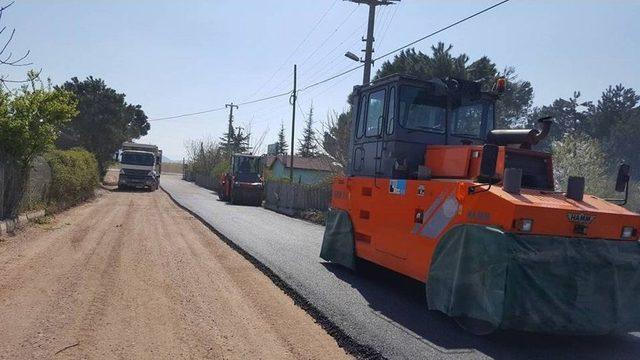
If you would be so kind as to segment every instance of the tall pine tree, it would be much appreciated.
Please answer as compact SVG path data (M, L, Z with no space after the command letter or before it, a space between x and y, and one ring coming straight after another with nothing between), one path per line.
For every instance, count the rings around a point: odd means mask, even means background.
M306 121L302 139L298 140L298 155L304 157L314 157L318 155L315 131L313 127L314 122L313 117L313 105L311 105L309 111L308 117Z
M281 122L281 128L278 134L277 149L276 154L279 155L286 155L288 152L288 145L286 141L285 130L283 122Z
M241 127L234 128L232 118L229 121L228 131L224 133L222 137L220 137L221 149L225 154L230 155L236 153L244 153L250 149L249 145L249 141L250 133L244 133Z

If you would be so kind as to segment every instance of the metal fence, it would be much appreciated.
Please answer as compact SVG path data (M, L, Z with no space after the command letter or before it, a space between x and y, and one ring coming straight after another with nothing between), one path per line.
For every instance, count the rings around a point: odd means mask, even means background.
M218 184L218 179L214 178L213 174L207 173L197 173L192 175L194 180L197 185L205 188L211 190L217 190Z
M265 186L265 207L278 212L293 216L297 213L302 211L311 210L327 211L330 205L331 199L331 185L326 185L312 186L275 181L266 181Z
M19 171L14 162L7 156L0 155L0 219L7 217L18 211L22 211L31 210L46 203L49 189L51 182L51 168L43 157L37 157L32 163L30 171L29 180L24 191L24 195L21 202L16 205L16 201L21 191L19 178L21 178Z

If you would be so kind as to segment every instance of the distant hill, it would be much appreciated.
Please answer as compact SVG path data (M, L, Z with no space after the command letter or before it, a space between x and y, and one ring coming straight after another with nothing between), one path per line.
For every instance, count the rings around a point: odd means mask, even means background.
M163 155L162 158L162 162L165 163L172 162L176 162L172 160Z

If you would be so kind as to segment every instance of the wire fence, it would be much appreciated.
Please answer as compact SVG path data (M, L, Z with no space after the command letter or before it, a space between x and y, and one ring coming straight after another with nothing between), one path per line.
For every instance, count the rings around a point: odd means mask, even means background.
M25 184L23 171L16 161L6 154L0 154L0 219L13 218L20 212L35 209L46 204L51 183L52 178L51 169L43 157L37 157L33 162L29 170L29 180Z

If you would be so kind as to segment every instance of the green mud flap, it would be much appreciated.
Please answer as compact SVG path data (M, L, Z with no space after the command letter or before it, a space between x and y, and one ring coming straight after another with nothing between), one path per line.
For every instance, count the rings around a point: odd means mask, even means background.
M326 219L326 224L320 256L323 259L344 266L353 270L355 269L355 248L353 226L349 215L346 211L338 209L330 209L327 214Z
M640 244L634 241L626 241L509 234L489 227L474 225L463 225L454 228L442 237L434 253L426 289L429 308L440 311L452 317L477 319L489 324L494 328L510 329L559 334L598 335L640 330L640 266Z
M426 292L428 305L430 310L437 310L456 318L469 318L486 322L491 331L499 328L502 321L507 267L508 261L508 247L504 234L500 231L489 227L473 226L456 226L449 231L441 238L433 256L428 279L426 283Z

